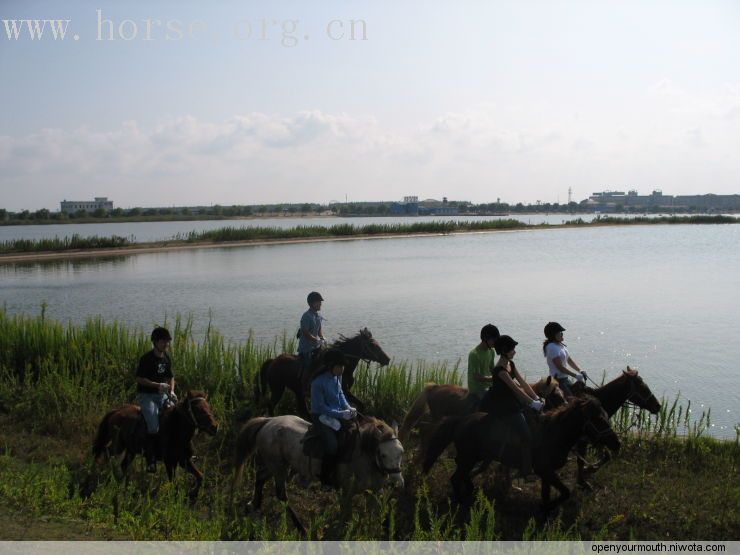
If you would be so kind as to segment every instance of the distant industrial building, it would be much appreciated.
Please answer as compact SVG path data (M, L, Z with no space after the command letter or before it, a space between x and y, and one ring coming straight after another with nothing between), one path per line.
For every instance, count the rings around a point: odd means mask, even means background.
M396 202L391 205L391 213L394 215L407 215L414 216L419 215L419 202L417 196L405 196L402 202Z
M639 195L636 190L630 190L626 193L622 191L610 191L596 192L584 203L595 208L602 208L613 209L618 207L637 210L653 208L668 209L692 209L706 211L740 210L740 195L716 195L712 194L698 195L679 195L675 196L665 195L659 190L655 190L649 195Z
M417 196L406 196L402 202L393 203L391 207L391 213L395 215L420 215L431 216L440 215L457 215L459 212L457 207L449 205L446 197L441 201L434 199L426 199L420 202Z
M99 209L103 209L107 211L113 210L113 202L109 201L107 197L95 197L94 201L69 201L65 200L61 201L61 212L72 213L82 210L89 212Z

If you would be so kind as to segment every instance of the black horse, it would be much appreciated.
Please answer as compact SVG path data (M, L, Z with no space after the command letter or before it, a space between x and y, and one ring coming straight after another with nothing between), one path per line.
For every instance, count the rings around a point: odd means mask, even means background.
M308 382L302 375L302 361L298 356L284 353L273 359L269 359L264 362L258 375L255 380L255 401L259 403L261 394L269 388L271 393L268 403L268 413L271 417L286 388L291 389L296 396L298 413L305 418L310 418L307 410L305 398L306 393L305 388ZM342 376L343 391L348 401L360 411L364 412L364 404L350 392L354 379L353 374L360 360L371 362L378 362L382 367L390 363L390 358L384 351L368 329L364 328L354 336L349 338L341 335L339 340L332 344L331 348L340 350L349 361ZM312 372L321 365L324 351L313 361Z
M661 405L648 386L639 375L637 371L627 367L619 377L600 387L592 389L580 383L573 386L574 395L590 395L598 399L609 417L613 416L625 403L630 402L642 409L648 410L651 414L656 414L660 411ZM585 457L589 441L586 436L577 442L577 484L590 489L590 485L586 480L586 475L593 473L606 463L610 458L607 452L596 464L586 464Z
M590 397L583 397L541 416L538 423L533 426L532 461L534 471L542 480L541 496L544 510L549 510L569 497L571 493L555 472L566 464L568 454L581 436L585 434L594 442L617 452L621 443L609 424L608 416L597 399ZM451 478L455 499L464 505L472 502L473 484L470 473L479 461L486 465L494 459L507 466L517 468L521 466L521 450L518 444L501 442L490 433L498 425L494 415L478 412L471 415L447 418L438 427L432 435L422 469L427 473L449 443L454 441L457 451L455 472ZM555 487L561 494L554 502L550 500L551 486Z

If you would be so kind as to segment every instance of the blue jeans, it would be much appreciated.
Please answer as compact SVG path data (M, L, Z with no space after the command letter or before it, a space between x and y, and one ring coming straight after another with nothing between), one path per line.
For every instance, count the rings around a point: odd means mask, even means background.
M145 393L139 392L137 398L146 423L147 431L150 434L156 434L159 430L159 413L163 405L167 398L167 395L162 393Z

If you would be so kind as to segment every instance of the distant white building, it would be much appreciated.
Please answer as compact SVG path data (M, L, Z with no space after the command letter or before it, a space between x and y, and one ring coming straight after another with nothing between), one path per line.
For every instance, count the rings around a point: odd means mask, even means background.
M88 212L91 212L101 208L107 211L113 210L113 202L109 201L107 197L95 197L94 201L70 201L64 200L60 203L62 212L73 213L79 210L84 210Z

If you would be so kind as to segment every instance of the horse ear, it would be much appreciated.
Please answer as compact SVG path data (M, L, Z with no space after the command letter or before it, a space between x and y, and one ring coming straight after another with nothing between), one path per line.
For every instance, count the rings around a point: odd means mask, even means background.
M547 378L546 383L547 387L548 386L551 384L552 380L552 376L550 374Z

